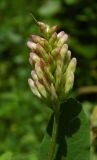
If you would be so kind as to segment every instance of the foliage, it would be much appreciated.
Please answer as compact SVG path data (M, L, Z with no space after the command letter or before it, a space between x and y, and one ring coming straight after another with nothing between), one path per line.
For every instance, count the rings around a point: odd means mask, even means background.
M27 80L30 74L30 67L28 64L28 59L26 43L27 39L31 33L40 33L37 26L30 15L31 11L38 20L46 21L50 24L58 24L61 26L60 28L70 35L69 45L72 51L73 55L77 57L78 61L78 68L76 74L75 89L73 93L80 101L88 101L89 105L94 107L94 103L97 103L97 88L95 93L94 89L87 91L85 87L85 91L83 95L83 91L79 89L82 86L97 86L97 47L96 43L97 39L97 29L96 25L97 17L95 13L97 12L97 2L92 0L88 1L80 0L41 0L42 1L35 0L31 1L23 0L19 0L15 1L11 0L0 0L0 65L0 152L1 156L4 152L12 151L16 160L29 159L36 160L37 153L36 155L37 146L43 137L44 130L50 114L50 111L44 107L42 103L35 98L30 91L28 87Z
M89 127L88 122L80 104L76 100L72 99L68 99L66 102L61 105L61 109L59 121L59 125L57 142L56 151L53 159L56 160L74 160L72 159L79 160L88 160L90 157L89 142ZM39 160L44 159L49 159L48 153L51 141L52 132L53 120L53 116L52 116L48 126L46 134L41 146L39 154ZM84 142L85 139L85 144Z

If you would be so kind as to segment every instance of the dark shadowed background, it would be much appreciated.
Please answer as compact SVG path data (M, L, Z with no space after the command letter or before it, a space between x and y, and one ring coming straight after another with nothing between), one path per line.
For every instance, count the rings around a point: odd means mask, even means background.
M64 30L69 36L69 47L72 52L72 56L77 58L78 62L75 77L75 82L74 89L72 95L82 102L84 107L85 107L89 110L96 105L97 101L97 4L96 0L40 0L0 0L0 154L6 154L6 152L12 152L13 156L13 160L37 160L37 150L42 139L45 128L50 115L49 109L32 95L27 80L30 75L31 67L28 61L29 51L26 45L27 40L29 39L31 34L40 34L39 29L30 14L33 13L36 18L40 21L46 22L51 25L56 24L60 25L60 30Z

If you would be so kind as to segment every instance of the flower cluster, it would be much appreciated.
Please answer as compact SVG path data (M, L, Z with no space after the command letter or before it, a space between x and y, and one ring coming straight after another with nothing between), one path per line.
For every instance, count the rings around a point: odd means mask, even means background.
M62 31L58 33L56 31L58 30L58 26L56 25L52 27L51 27L48 25L41 22L38 22L42 35L42 37L36 35L32 35L31 37L31 41L29 41L28 40L27 45L30 49L31 50L29 59L30 63L32 66L31 77L33 78L28 79L28 82L33 94L42 99L43 99L48 102L52 102L59 101L60 103L65 100L68 94L72 88L73 87L74 79L74 74L76 66L76 58L72 58L71 60L71 53L69 49L68 51L67 38L68 40L68 35L63 31Z

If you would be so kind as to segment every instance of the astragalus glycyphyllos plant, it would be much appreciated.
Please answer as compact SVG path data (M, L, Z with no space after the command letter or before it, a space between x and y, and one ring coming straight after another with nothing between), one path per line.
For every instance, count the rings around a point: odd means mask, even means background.
M68 35L63 31L62 31L57 34L57 32L58 26L49 27L49 26L41 22L38 22L40 28L42 33L42 37L34 35L31 36L31 41L27 42L28 47L31 49L29 61L33 68L31 74L32 78L28 80L30 87L33 93L40 98L45 100L49 106L53 108L55 110L53 105L57 102L59 104L63 102L66 99L69 92L72 89L74 80L74 74L76 66L76 58L71 58L71 53L69 49L68 50L67 38L68 40Z
M42 22L37 22L42 34L39 36L35 35L31 35L31 40L27 42L27 45L30 49L30 56L29 61L32 67L31 76L28 80L29 85L34 95L35 95L44 101L47 105L49 107L53 110L54 116L50 126L51 128L51 137L49 132L47 131L46 138L45 138L40 150L40 154L39 159L42 160L55 160L55 159L59 160L63 160L67 159L68 160L72 160L69 155L66 154L67 150L70 152L71 152L71 147L70 149L71 144L69 144L71 140L69 140L68 145L69 145L68 149L67 149L67 145L64 149L65 142L65 137L67 132L69 135L69 131L71 131L71 136L73 133L71 129L74 125L75 131L76 130L78 130L78 135L80 139L82 137L80 137L82 130L82 128L78 129L76 125L77 122L78 124L78 120L73 124L72 120L76 119L77 115L80 119L81 107L78 102L72 99L68 99L69 92L70 92L73 86L74 80L74 74L76 67L76 58L71 58L71 52L68 48L67 39L68 39L68 35L63 31L57 33L58 29L58 26L56 25L52 27ZM84 129L86 131L87 129L86 120L84 116L85 121L85 125L86 125ZM88 131L85 136L86 141L88 136ZM74 160L85 160L83 159L78 159L74 158ZM83 146L83 150L85 146L84 144L79 144ZM77 154L77 152L73 152L73 154ZM75 135L72 139L72 140L75 139ZM64 103L65 107L62 107ZM72 126L69 126L71 122ZM60 147L61 149L63 151L60 151ZM67 110L70 109L70 108L71 107L71 110ZM80 123L77 125L80 125L81 121ZM75 144L74 142L74 146L75 148ZM46 150L43 148L47 148ZM48 133L49 136L47 136ZM61 134L61 139L60 137ZM82 156L82 151L81 154Z

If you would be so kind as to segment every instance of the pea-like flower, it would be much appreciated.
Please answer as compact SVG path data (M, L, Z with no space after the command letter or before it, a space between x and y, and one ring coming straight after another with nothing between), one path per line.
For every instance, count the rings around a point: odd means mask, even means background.
M76 66L76 58L71 58L71 52L68 48L67 39L68 39L68 35L63 31L57 33L58 27L57 25L51 27L48 25L41 22L38 22L42 35L42 37L36 35L32 35L31 37L31 41L28 41L27 44L31 51L30 54L29 61L32 67L31 76L31 77L28 81L30 87L33 93L33 94L50 104L57 102L61 103L65 100L68 94L72 88L73 87L74 79L74 74Z

